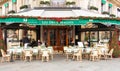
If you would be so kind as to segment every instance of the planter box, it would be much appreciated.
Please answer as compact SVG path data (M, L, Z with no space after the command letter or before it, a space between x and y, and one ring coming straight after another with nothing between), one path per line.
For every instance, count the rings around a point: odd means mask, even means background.
M89 10L93 12L99 12L96 10Z
M23 11L29 8L23 8L25 9L20 9L20 11Z

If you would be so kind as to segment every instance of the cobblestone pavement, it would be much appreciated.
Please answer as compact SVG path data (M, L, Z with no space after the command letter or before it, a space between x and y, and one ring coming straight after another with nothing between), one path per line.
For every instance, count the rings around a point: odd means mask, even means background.
M84 59L82 62L70 60L70 58L67 62L65 56L61 55L56 55L53 60L51 60L48 62L43 62L40 60L34 60L31 62L27 62L18 60L13 62L8 62L0 63L0 71L120 71L120 58L115 58L111 60L102 60L95 62L87 60Z

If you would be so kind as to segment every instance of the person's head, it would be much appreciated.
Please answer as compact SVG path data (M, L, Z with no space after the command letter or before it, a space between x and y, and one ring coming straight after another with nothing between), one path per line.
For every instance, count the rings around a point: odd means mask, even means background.
M40 40L37 41L40 42Z
M32 41L35 41L35 39L32 39Z
M27 37L25 36L24 34L23 38Z

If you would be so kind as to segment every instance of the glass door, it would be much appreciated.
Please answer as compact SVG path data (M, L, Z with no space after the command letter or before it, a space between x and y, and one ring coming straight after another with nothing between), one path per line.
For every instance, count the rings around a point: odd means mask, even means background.
M55 46L56 44L56 30L52 29L54 30L50 30L50 46Z
M65 28L61 27L55 27L51 26L53 27L45 27L43 33L44 31L43 35L43 39L45 40L42 40L48 44L48 46L54 46L58 47L61 46L59 47L67 46L72 42L73 38L73 29L72 31L71 27L63 27ZM69 30L69 28L70 28L70 29Z
M60 39L59 38L60 42L59 41L60 45L61 46L65 46L66 44L66 30L61 30L59 31Z

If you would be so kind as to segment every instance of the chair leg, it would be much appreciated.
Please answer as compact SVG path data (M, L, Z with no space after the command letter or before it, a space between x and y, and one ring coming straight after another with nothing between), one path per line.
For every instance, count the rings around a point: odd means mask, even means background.
M4 59L4 57L2 57L1 62L2 63Z
M42 57L40 53L38 56L38 58L41 60Z
M79 61L79 56L77 56L77 61Z
M32 56L30 56L30 63L32 60Z
M14 58L16 61L16 57L17 57L15 54Z
M82 56L79 56L80 61L82 61Z
M49 61L49 56L48 57L47 55L46 60Z
M53 61L53 55L52 53L51 58Z
M104 55L106 61L108 58L108 56L106 55Z
M75 58L74 54L72 59L74 60Z
M8 58L8 62L10 62L10 57L10 56L6 58Z
M25 55L25 60L23 61L26 61L27 57Z
M94 56L92 56L92 61L94 61Z
M111 54L111 58L112 60L112 56Z
M69 56L67 53L67 61L69 57Z
M92 59L90 55L90 57L90 62Z
M44 60L44 56L42 56L42 63Z

